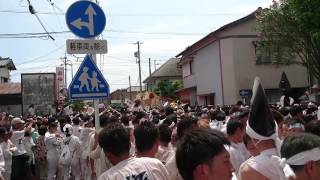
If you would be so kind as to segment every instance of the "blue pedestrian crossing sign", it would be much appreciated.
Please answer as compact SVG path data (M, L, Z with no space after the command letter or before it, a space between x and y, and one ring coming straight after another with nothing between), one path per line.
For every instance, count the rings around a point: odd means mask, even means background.
M104 13L102 9L95 3L90 1L84 0L80 0L82 1L77 1L71 5L68 9L66 13L66 21L67 25L72 32L77 36L83 38L93 38L101 34L105 27L106 22L106 18Z
M68 88L69 94L70 99L73 100L96 99L100 99L109 97L110 91L109 86L107 82L104 78L102 74L96 65L93 61L90 55L86 55L84 59L77 72Z

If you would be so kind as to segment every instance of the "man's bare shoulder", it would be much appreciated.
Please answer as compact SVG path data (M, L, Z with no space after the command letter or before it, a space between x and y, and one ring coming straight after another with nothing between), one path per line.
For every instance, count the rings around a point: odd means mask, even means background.
M248 164L244 163L240 166L239 173L239 180L270 180L264 176L249 166Z

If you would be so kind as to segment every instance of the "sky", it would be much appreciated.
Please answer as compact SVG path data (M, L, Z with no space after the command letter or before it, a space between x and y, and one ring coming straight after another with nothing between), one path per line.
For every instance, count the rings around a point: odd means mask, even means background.
M111 92L120 88L125 88L129 86L128 77L131 76L131 85L139 85L138 66L134 54L137 50L137 45L133 44L138 41L142 42L141 51L142 81L149 75L148 59L151 58L151 68L153 72L155 61L157 69L170 58L175 56L206 35L224 25L247 15L254 11L259 7L269 7L273 0L160 0L156 1L146 0L97 0L106 15L106 26L100 38L108 40L108 54L97 55L97 64L110 86ZM11 72L11 82L20 82L22 73L55 72L55 67L62 65L61 57L66 56L73 69L73 74L75 74L82 60L85 55L71 55L66 53L66 39L78 39L71 32L50 34L55 40L45 37L28 37L23 33L41 33L45 32L35 15L29 13L28 0L0 0L0 57L11 57L17 69ZM45 28L49 32L62 32L69 31L65 21L65 13L69 6L76 0L29 0ZM72 77L71 66L67 66L67 82L71 83Z

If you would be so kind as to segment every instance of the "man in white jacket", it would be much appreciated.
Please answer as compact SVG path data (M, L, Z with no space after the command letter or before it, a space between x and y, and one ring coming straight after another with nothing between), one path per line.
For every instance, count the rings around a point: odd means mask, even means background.
M316 180L320 179L320 137L312 134L304 133L298 133L288 137L285 139L281 148L281 158L278 159L278 165L282 168L286 178L288 179L303 180Z
M80 142L79 138L73 135L73 129L72 125L68 124L66 124L63 128L64 134L65 132L65 137L63 140L63 142L64 146L68 146L71 156L71 160L70 164L66 165L59 164L59 168L61 173L61 180L69 180L70 171L71 169L71 174L73 175L75 180L80 180L81 176L81 167L79 166L80 162L81 153Z
M58 166L59 154L60 144L62 140L57 130L58 126L57 122L50 122L49 125L49 131L45 134L45 138L44 140L47 152L47 176L47 180L54 180L58 173Z
M4 153L2 149L2 147L0 147L0 180L3 180L4 178L3 174L4 176L6 171L5 166L5 160ZM4 127L0 127L0 143L3 144L5 139L6 129ZM8 170L9 172L9 169Z
M6 130L4 137L4 140L0 145L2 149L4 157L5 163L5 172L3 173L4 179L10 179L11 175L12 167L12 153L16 151L17 149L18 148L14 146L10 139L12 132L10 132L10 126L9 128L5 128ZM1 131L3 131L2 129Z
M228 152L229 152L230 156L230 160L237 175L241 164L251 157L250 153L248 152L244 143L243 144L243 139L245 132L245 128L243 124L239 120L233 119L234 120L229 120L227 124L227 133L228 139L230 142L230 146L225 147Z
M238 179L277 179L281 180L285 179L284 174L280 166L273 164L273 157L279 157L281 144L280 140L278 136L278 129L277 124L270 109L264 90L260 82L260 78L256 78L254 83L253 90L253 95L251 101L251 108L249 114L249 118L247 122L246 129L246 134L248 134L252 140L260 154L256 156L249 159L239 170Z
M79 166L81 166L81 170L83 178L87 180L88 178L89 180L92 174L92 173L90 169L90 157L89 159L90 151L90 138L93 134L94 136L95 131L93 127L93 123L91 119L90 121L90 117L86 117L84 126L81 130L80 138L81 152L81 162Z
M103 149L106 156L114 166L110 169L103 173L97 180L124 180L122 179L131 180L137 179L160 180L166 180L170 179L167 171L163 164L158 160L154 158L150 158L144 157L141 158L131 157L129 152L130 148L130 139L128 131L119 123L115 122L110 124L103 128L99 134L99 144Z
M32 124L31 122L25 129L24 121L17 117L11 121L12 127L12 135L11 140L13 144L17 147L17 152L16 150L13 154L12 161L12 170L11 179L14 180L20 180L25 179L29 176L30 176L31 171L30 166L28 163L29 158L30 158L27 154L26 148L23 143L25 132L31 132Z
M182 138L178 144L176 152L176 160L177 166L181 175L184 180L230 180L232 177L233 167L229 160L229 154L226 150L224 146L229 144L229 142L223 133L217 130L204 129L200 129L191 132L186 135Z

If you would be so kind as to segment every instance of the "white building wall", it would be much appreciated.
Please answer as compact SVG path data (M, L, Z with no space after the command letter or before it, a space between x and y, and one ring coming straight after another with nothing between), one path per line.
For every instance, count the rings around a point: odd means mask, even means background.
M215 104L223 104L228 105L236 103L240 99L239 90L244 89L252 89L254 79L257 75L261 78L262 84L265 89L277 89L279 84L282 72L285 72L293 88L308 86L308 78L306 69L300 65L280 66L279 67L272 65L256 65L256 60L253 43L257 38L250 38L250 36L254 36L257 34L254 28L257 20L253 19L239 24L236 26L218 33L222 39L215 41L210 45L196 52L193 57L194 66L192 75L187 75L183 72L184 77L183 78L184 87L187 88L196 86L198 96L214 93L215 93ZM199 105L204 104L204 100L201 96L197 98ZM182 66L183 71L188 70L189 63L187 63ZM221 52L221 65L220 62L220 50Z
M236 88L236 69L238 69L238 68L234 63L234 50L233 43L232 39L222 39L221 41L220 39L221 57L222 76L223 82L223 86L224 104L228 105L233 104L235 104L237 99Z
M215 104L223 104L222 93L221 78L220 63L219 46L219 42L215 42L210 45L204 48L197 52L194 56L194 70L195 80L197 87L197 96L206 95L213 93L215 94ZM203 106L203 102L199 99L197 100L200 100L199 104Z
M277 66L268 64L266 65L256 65L256 57L254 52L254 48L252 42L256 40L256 38L229 38L227 39L222 39L221 42L222 67L223 71L222 70L224 92L224 96L225 104L234 104L236 101L241 99L239 92L242 89L252 89L253 83L256 76L260 77L262 84L265 89L278 89L279 84L282 72L285 72L291 85L291 87L295 88L304 87L308 86L308 78L306 69L302 66L298 65L282 66Z
M269 89L278 88L282 73L285 72L290 83L292 88L303 87L309 86L308 85L307 69L300 65L281 66L269 65L271 64L265 65L256 65L256 58L254 54L254 49L251 42L255 40L254 38L233 38L234 56L234 60L236 68L236 80L238 89L243 89L252 88L254 76L259 76L263 84L262 84L265 89Z
M9 79L10 81L10 71L6 68L0 68L0 77L4 77Z

